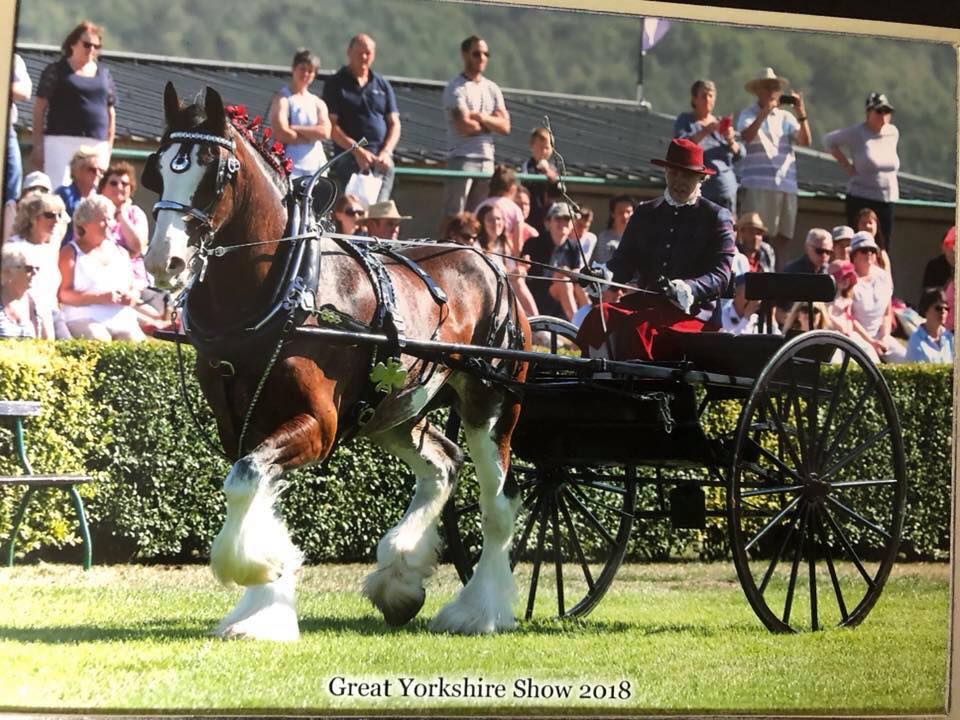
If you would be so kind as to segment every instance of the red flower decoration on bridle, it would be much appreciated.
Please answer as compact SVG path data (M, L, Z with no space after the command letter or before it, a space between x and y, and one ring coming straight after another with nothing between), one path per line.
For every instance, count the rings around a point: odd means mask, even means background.
M263 127L261 116L257 115L250 121L245 105L229 105L224 108L233 127L251 143L260 153L267 162L280 174L289 175L292 170L293 164L292 160L285 157L283 144L277 141L271 145L269 141L273 134L270 128ZM260 129L260 138L255 134Z

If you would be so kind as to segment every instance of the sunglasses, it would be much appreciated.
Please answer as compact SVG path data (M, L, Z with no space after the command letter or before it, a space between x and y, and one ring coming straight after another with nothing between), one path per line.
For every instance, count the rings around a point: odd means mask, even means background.
M60 217L60 213L52 211L45 211L41 213L43 217L49 220L58 220Z
M945 304L939 304L933 306L935 310L939 311L940 312L944 312L949 310L949 306Z
M31 274L35 274L40 271L40 267L33 265L21 265L20 267L26 272Z
M352 216L362 216L366 213L363 208L357 208L352 207L346 208L343 212L347 215Z
M83 46L87 49L92 49L97 50L101 49L102 45L98 44L88 41L82 41Z
M471 56L475 58L486 57L490 58L490 51L485 51L475 50L471 52Z
M113 187L131 187L131 181L126 181L119 179L111 179L108 184Z
M822 248L816 248L815 251L817 254L822 255L828 256L832 254L834 250Z

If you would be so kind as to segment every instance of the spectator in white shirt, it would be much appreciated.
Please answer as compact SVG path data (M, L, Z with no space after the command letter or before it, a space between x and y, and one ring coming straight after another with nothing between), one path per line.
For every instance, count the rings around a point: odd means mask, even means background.
M879 247L870 232L860 231L854 234L850 247L850 254L857 276L857 282L854 288L852 308L853 318L862 326L867 339L884 362L902 362L905 358L905 349L902 343L892 336L892 316L889 311L893 290L892 280L889 274L877 265Z

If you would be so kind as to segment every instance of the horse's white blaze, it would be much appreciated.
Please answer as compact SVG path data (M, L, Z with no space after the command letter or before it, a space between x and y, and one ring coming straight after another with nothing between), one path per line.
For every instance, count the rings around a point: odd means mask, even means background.
M160 210L157 215L157 222L149 244L149 248L144 258L145 268L161 282L169 282L186 267L188 259L188 236L184 214L173 210ZM198 161L199 147L195 145L191 151L190 166L184 173L175 173L169 169L169 165L180 149L180 144L173 144L164 151L159 158L160 171L163 178L163 188L162 199L177 202L190 207L193 203L193 197L206 169Z
M511 547L516 506L503 492L507 469L502 464L498 445L493 438L492 427L474 428L464 425L464 434L476 471L480 488L483 542L481 555L470 580L455 599L443 608L430 625L432 630L460 634L485 634L511 629L516 625L512 606L516 592L510 564L509 552Z
M408 428L401 428L395 436L388 433L386 437L376 438L383 448L409 465L416 477L416 490L404 516L379 542L377 550L377 569L366 578L363 592L377 607L395 609L402 613L402 609L421 605L424 595L423 580L433 574L439 553L441 540L437 531L437 521L450 493L458 462L438 440L416 427L412 443Z

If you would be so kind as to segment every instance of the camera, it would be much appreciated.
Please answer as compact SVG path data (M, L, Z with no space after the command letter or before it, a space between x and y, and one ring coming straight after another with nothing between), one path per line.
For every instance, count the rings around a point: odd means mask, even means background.
M782 94L778 100L779 105L793 105L797 102L793 95Z

